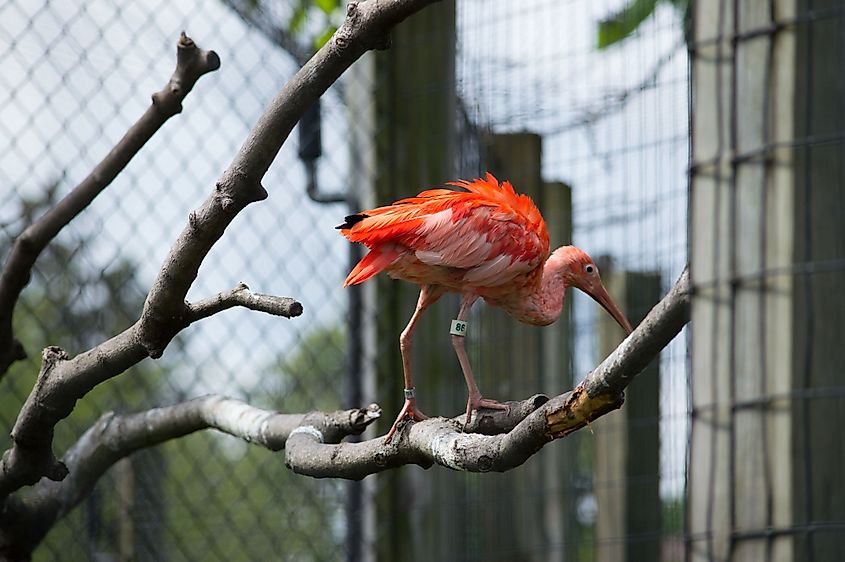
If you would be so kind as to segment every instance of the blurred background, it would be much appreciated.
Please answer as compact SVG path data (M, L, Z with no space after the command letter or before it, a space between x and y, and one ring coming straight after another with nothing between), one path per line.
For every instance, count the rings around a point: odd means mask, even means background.
M575 243L596 258L609 290L634 322L640 321L691 261L695 290L693 322L627 391L625 408L546 448L511 473L479 475L407 467L354 482L312 480L292 474L278 455L216 432L203 432L134 455L115 466L82 505L60 522L35 553L35 560L630 560L837 560L845 556L845 507L841 330L845 313L843 168L845 12L833 0L725 0L691 3L686 0L455 0L428 7L395 29L390 51L366 54L310 110L263 180L270 198L243 211L205 261L188 299L200 299L245 281L254 291L295 297L304 304L304 316L290 321L235 308L190 326L157 361L148 360L97 389L56 430L55 451L64 451L103 411L136 411L215 392L288 413L381 404L386 414L367 437L385 433L403 401L398 336L413 311L417 288L384 278L344 290L341 282L361 253L334 230L346 214L490 171L534 198L548 222L553 246ZM144 110L173 70L179 31L221 56L221 69L200 79L179 115L170 120L105 192L45 250L15 312L15 329L32 359L15 365L0 383L0 425L9 428L35 379L40 348L57 344L74 355L133 323L169 246L230 161L267 103L342 20L346 9L336 0L193 0L178 2L95 1L82 3L0 2L0 249L5 253L18 233L86 176ZM548 328L528 328L479 303L473 310L468 348L484 396L503 400L568 391L620 342L623 334L591 300L570 293L564 317ZM444 298L421 320L415 350L420 408L430 415L455 415L465 408L465 388L445 328L457 310L457 299Z

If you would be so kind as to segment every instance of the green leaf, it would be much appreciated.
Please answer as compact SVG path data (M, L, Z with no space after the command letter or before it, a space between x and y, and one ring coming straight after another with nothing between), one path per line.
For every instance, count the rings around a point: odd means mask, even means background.
M314 40L314 46L315 50L320 49L323 45L329 41L337 29L337 26L329 26L323 33Z
M308 13L308 7L305 3L301 3L295 10L288 24L288 31L293 35L298 35L300 31Z
M314 2L326 15L331 15L333 11L337 8L339 4L338 0L314 0Z
M631 35L654 11L660 0L631 0L622 10L600 21L598 27L598 48L603 49L618 43Z

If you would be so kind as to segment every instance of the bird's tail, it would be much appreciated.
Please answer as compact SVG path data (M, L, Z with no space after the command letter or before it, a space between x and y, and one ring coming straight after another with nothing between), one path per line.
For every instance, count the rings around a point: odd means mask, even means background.
M355 266L348 276L344 284L344 287L361 283L377 274L393 263L400 254L398 249L380 247L370 250L366 256Z

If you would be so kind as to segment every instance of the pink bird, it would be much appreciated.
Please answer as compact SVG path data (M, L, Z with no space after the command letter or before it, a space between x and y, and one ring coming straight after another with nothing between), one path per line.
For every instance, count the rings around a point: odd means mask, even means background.
M504 310L519 322L540 326L552 324L561 314L565 291L569 286L581 289L598 302L630 334L631 324L603 287L596 264L584 251L572 246L563 246L549 254L549 236L542 216L530 197L516 193L508 181L501 183L488 172L485 179L449 183L461 189L431 189L393 204L348 216L338 228L348 240L365 244L370 252L352 269L343 287L360 283L385 270L391 277L420 284L420 294L414 313L400 337L405 387L405 402L385 441L390 441L400 422L407 417L419 422L427 417L417 408L411 366L412 334L422 312L447 292L459 293L461 297L457 320L452 323L451 339L468 388L467 424L473 411L480 408L507 409L506 405L482 396L476 384L464 345L466 322L471 307L478 298Z

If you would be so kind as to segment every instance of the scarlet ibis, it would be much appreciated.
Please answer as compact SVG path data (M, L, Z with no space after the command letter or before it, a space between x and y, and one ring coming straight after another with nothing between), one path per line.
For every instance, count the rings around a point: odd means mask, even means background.
M400 421L407 417L417 421L427 418L416 406L410 353L414 328L425 310L447 292L460 293L460 306L451 339L468 388L467 424L477 408L507 409L506 405L482 397L474 379L464 345L463 332L471 306L480 297L489 304L501 308L518 321L532 325L549 325L561 315L566 288L575 287L591 295L629 334L632 330L630 323L603 286L595 263L585 252L573 246L560 247L550 254L549 235L541 214L529 196L517 193L508 181L501 183L488 172L486 178L448 183L460 189L431 189L389 205L347 216L344 223L337 227L348 240L365 244L369 251L347 276L344 287L360 283L383 271L394 278L420 284L420 295L414 312L399 339L404 372L405 402L385 441L390 441Z

